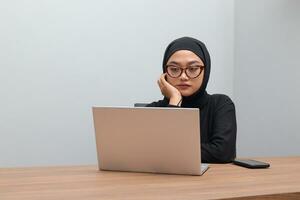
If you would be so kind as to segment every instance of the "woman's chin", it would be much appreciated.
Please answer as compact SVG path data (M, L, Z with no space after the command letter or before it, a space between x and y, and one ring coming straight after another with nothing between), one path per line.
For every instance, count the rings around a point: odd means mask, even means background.
M185 97L191 96L192 94L192 92L184 90L185 91L180 91L181 95Z

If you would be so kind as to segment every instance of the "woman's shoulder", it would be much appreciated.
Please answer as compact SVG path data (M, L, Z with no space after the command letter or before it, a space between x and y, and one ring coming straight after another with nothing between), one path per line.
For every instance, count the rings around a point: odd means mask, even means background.
M210 95L210 100L215 106L216 107L220 107L228 105L234 105L233 101L232 100L228 95L222 94L214 94Z

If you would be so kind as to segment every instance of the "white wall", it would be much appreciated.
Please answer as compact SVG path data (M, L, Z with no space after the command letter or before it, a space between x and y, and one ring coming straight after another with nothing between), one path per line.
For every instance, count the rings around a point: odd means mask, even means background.
M263 0L241 1L237 0L235 6L236 13L235 32L235 72L234 97L237 108L238 130L238 139L237 143L239 156L267 156L300 155L300 134L299 130L300 114L300 94L299 90L300 82L300 1L294 0Z
M226 1L211 0L163 1L143 1L137 0L119 1L84 1L34 0L22 1L13 0L0 2L0 22L1 26L0 37L0 104L1 108L0 117L0 167L15 166L78 164L87 164L96 163L96 154L91 111L91 105L131 105L135 102L148 102L162 98L155 82L161 72L161 63L164 50L168 43L175 38L187 35L199 38L207 44L212 56L212 71L211 78L208 88L211 93L225 93L232 96L233 92L233 75L234 53L233 49L234 25L234 0Z

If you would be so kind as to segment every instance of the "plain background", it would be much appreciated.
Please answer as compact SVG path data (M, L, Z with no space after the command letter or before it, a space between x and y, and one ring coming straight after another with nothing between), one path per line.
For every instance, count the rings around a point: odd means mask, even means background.
M0 90L1 94L0 131L0 167L55 165L96 164L96 152L91 107L97 105L131 106L136 102L151 102L162 98L156 81L162 71L161 63L164 50L173 39L184 36L195 37L205 42L211 54L212 70L208 88L208 93L223 93L229 95L236 103L238 126L238 156L283 156L300 154L300 141L297 124L299 117L299 64L300 4L298 0L273 0L237 1L232 0L142 1L136 0L120 1L82 1L35 0L21 1L0 1Z
M235 3L235 39L234 98L237 109L238 131L238 155L247 156L275 156L300 155L300 133L299 129L300 117L300 55L300 1L294 0L256 0L243 1L237 0Z

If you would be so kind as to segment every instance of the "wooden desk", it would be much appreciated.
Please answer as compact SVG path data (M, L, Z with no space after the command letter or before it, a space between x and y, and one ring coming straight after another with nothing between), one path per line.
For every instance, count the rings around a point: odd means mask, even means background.
M269 162L272 168L266 169L248 169L230 164L212 164L207 172L202 176L164 175L160 174L138 173L120 172L98 171L97 166L47 167L19 168L0 168L0 200L20 199L24 200L31 199L47 200L51 199L60 200L71 200L108 199L112 200L117 199L134 199L138 200L149 199L157 199L161 200L172 199L182 199L186 200L193 199L216 199L240 197L249 197L240 199L275 199L300 199L300 157L289 157L285 158L263 158L258 160ZM258 195L270 195L268 196L256 196Z

